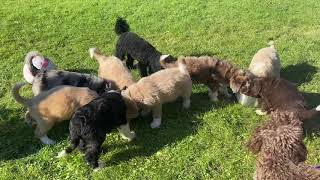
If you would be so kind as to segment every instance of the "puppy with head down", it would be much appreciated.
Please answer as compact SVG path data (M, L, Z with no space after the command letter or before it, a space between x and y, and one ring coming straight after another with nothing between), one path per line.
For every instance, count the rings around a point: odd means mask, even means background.
M269 113L276 110L284 111L288 111L298 113L301 119L308 119L320 114L320 105L315 108L311 110L307 109L305 100L301 93L300 93L295 85L288 81L284 79L278 78L267 78L253 77L247 74L247 75L236 76L231 79L230 84L231 89L236 93L239 92L249 96L261 98L262 102L262 106L263 110Z
M257 77L273 77L280 78L280 73L281 67L280 58L275 48L274 43L272 40L269 44L271 46L264 48L260 49L253 57L248 69L250 73ZM247 106L258 106L258 99L244 95L245 94L239 94L238 96L238 100L240 104ZM261 111L257 110L257 113L262 113Z
M271 120L262 126L255 132L250 140L248 148L256 154L258 154L258 158L256 162L256 170L254 174L254 180L268 180L270 179L283 180L291 179L294 180L318 180L320 177L320 170L312 166L304 164L307 156L307 151L303 141L303 130L301 124L300 117L295 113L284 111L277 111L272 114Z
M40 94L29 99L22 97L19 93L19 89L27 83L18 83L13 87L12 92L14 99L19 103L26 107L28 111L25 118L28 123L33 125L35 129L35 136L41 140L45 144L54 144L54 141L47 137L47 133L55 124L65 120L69 120L72 116L76 109L90 102L90 101L98 96L97 93L87 88L83 88L68 86L58 86Z
M151 124L151 128L157 128L161 125L162 109L162 104L176 100L179 96L183 98L183 107L188 108L190 105L190 98L192 90L192 83L184 60L178 60L178 67L174 68L171 68L159 71L147 77L142 78L136 83L129 86L126 90L122 91L122 96L135 102L139 108L147 109L151 109L153 116L153 120Z

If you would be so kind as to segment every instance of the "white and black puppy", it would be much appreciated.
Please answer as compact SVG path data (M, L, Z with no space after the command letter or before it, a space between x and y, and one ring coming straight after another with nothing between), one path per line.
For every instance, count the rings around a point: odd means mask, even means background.
M115 128L128 127L127 121L126 116L126 106L124 101L120 93L115 91L111 91L103 93L100 97L93 100L86 105L78 109L71 120L69 126L71 145L63 151L59 153L58 157L62 157L71 152L76 148L84 152L87 163L93 168L98 168L98 159L101 152L101 146L106 138L106 134L111 132ZM129 134L132 133L129 131L118 131ZM129 130L128 128L123 129Z
M96 91L99 94L103 93L106 90L115 89L115 86L113 81L106 80L102 78L93 75L82 73L73 72L58 70L52 70L48 71L45 71L37 74L34 79L32 89L34 95L37 95L43 91L45 91L57 86L62 85L67 85L79 87L87 87L92 90Z
M280 76L281 65L280 60L279 54L278 54L273 41L268 42L269 46L270 47L263 48L258 51L257 52L253 57L248 69L254 76L259 77L274 77L279 78ZM243 94L239 94L238 96L238 100L240 104L247 106L260 106L259 99L247 96ZM265 114L264 112L259 109L256 112L261 115Z
M127 57L126 64L129 69L132 69L134 60L138 60L138 65L141 77L144 77L149 75L162 69L160 62L161 57L167 59L166 62L175 60L172 56L164 55L149 43L145 40L133 32L129 32L130 28L126 21L122 18L118 18L115 25L115 32L119 37L116 46L116 55L119 59L124 60L126 55Z

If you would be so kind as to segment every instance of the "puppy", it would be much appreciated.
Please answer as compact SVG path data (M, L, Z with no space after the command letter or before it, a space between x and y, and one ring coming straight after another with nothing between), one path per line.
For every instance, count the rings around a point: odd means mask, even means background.
M54 144L54 141L47 137L47 133L55 124L65 120L69 120L72 116L76 109L90 102L90 101L98 96L97 93L87 88L81 88L69 86L58 86L51 89L29 99L22 97L19 93L19 89L27 83L23 82L15 85L12 90L12 94L15 100L19 103L26 107L28 111L25 116L26 123L32 124L35 129L35 136L40 139L42 143L47 144Z
M23 73L24 79L31 84L32 84L33 80L35 75L42 71L47 70L52 70L56 69L56 67L52 61L48 58L47 58L42 55L37 51L32 51L28 53L27 54L24 62Z
M125 56L127 56L126 64L129 69L132 69L134 60L137 60L140 74L142 78L143 77L147 76L162 69L159 62L162 55L156 48L133 32L129 32L130 28L126 21L122 18L118 18L115 25L115 32L119 37L116 46L116 57L122 60L125 60ZM166 56L166 59L175 59L171 56Z
M256 164L256 170L254 174L254 180L277 179L282 179L284 180L289 179L304 180L311 179L318 180L320 177L320 171L314 167L304 164L307 154L306 148L303 142L303 131L300 120L299 116L295 115L291 112L284 112L279 111L283 115L274 115L272 118L272 122L282 122L287 121L276 118L289 118L286 125L282 125L268 129L268 128L258 131L255 135L255 139L251 143L249 147L254 150L258 154L258 158Z
M192 83L184 60L178 60L178 67L162 70L147 77L141 78L137 83L133 84L126 89L122 93L123 97L130 99L137 104L139 109L151 109L153 114L153 121L151 124L151 128L157 128L161 125L162 109L162 104L164 103L171 102L175 100L179 97L183 97L183 107L187 109L190 105L190 99L192 88Z
M216 58L211 57L207 56L194 57L179 57L178 60L185 60L187 68L193 83L206 85L209 89L209 96L212 101L218 101L218 92L228 97L231 97L226 88L229 82L229 80L232 76L243 72L238 68L227 61L223 61ZM164 57L160 61L161 66L165 68L170 68L178 66L177 62L168 62Z
M280 78L280 68L281 70L280 58L274 46L274 42L272 41L268 43L271 46L264 48L260 49L253 57L253 58L249 66L249 72L256 76L257 77L275 77ZM258 99L244 95L245 94L238 94L237 97L240 104L247 106L258 106ZM261 110L257 109L257 114L264 114Z
M81 144L85 153L85 158L88 164L93 168L98 168L98 159L101 152L101 146L105 140L106 134L111 132L114 129L121 126L126 126L127 122L126 115L126 106L119 92L110 91L104 93L99 97L93 100L85 106L81 107L76 111L69 124L70 136L71 145L63 151L59 153L58 157L61 157L71 152ZM130 136L130 132L125 132L128 133Z
M116 88L121 90L129 86L135 82L132 75L122 62L116 57L112 56L108 56L108 57L103 55L95 48L90 48L89 50L90 56L91 58L95 58L97 60L99 64L99 68L98 73L101 78L110 80L114 82L116 86Z
M230 83L231 88L235 93L239 92L244 94L250 96L262 99L262 106L263 110L269 113L276 110L284 111L288 111L298 113L301 119L308 119L320 114L320 105L314 109L310 110L307 109L305 100L301 93L299 93L297 87L288 81L280 78L266 78L252 77L249 75L240 76L233 77Z
M37 74L34 79L32 89L34 95L37 95L43 91L45 91L57 86L62 85L67 85L79 87L87 87L92 90L96 91L99 95L100 94L107 90L114 89L115 89L115 85L113 81L107 80L97 77L93 75L81 73L56 70L49 70L51 71L47 71L40 73Z

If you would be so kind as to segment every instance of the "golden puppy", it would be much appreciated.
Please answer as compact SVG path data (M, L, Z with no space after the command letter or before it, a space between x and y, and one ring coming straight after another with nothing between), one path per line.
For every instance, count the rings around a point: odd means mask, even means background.
M14 99L19 103L28 108L28 111L25 116L27 123L35 125L35 135L45 144L54 144L54 141L47 137L47 132L57 123L66 120L70 119L74 113L76 109L90 102L94 98L98 97L97 93L85 87L61 86L56 87L31 98L32 99L27 99L19 95L19 89L27 83L23 82L17 84L13 87L12 92Z
M270 47L263 48L258 51L253 57L248 69L254 76L261 77L275 77L279 78L280 76L280 71L281 67L280 58L275 48L274 43L273 41L272 41L268 43ZM258 101L259 99L244 95L245 94L240 94L238 97L240 104L247 106L257 106L259 105ZM264 114L261 110L257 109L257 114Z
M127 68L122 62L121 60L114 56L105 56L100 53L97 48L91 48L89 49L90 57L94 58L98 61L99 65L98 75L102 78L114 81L118 89L122 89L134 83L135 83L133 77Z
M167 69L159 71L147 77L142 78L136 83L129 86L126 90L122 91L122 97L126 98L136 102L139 108L147 109L151 109L153 114L153 121L151 124L151 128L157 128L161 125L162 107L163 103L171 102L175 100L179 97L183 97L183 107L187 109L190 105L190 99L192 88L192 82L187 69L185 60L178 60L178 67L172 68Z

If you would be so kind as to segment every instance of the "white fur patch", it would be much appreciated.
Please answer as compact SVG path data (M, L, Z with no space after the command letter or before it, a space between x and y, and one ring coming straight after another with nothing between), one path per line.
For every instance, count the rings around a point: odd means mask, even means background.
M67 156L67 154L65 150L64 150L60 152L59 152L57 156L55 157L57 158L61 158Z
M167 58L168 57L170 56L168 55L161 55L160 57L160 61L161 61Z
M122 138L128 140L128 141L132 141L136 136L135 132L134 131L130 131L130 128L128 123L124 125L121 125L118 129L119 132Z
M97 48L90 48L89 50L90 58L92 58L93 59L96 49Z
M316 111L320 111L320 106L319 104L316 108Z
M157 128L159 128L161 124L161 118L154 118L151 124L150 125L152 129Z
M55 144L55 141L54 141L47 137L49 136L46 135L42 137L40 137L41 142L47 145L51 145Z

